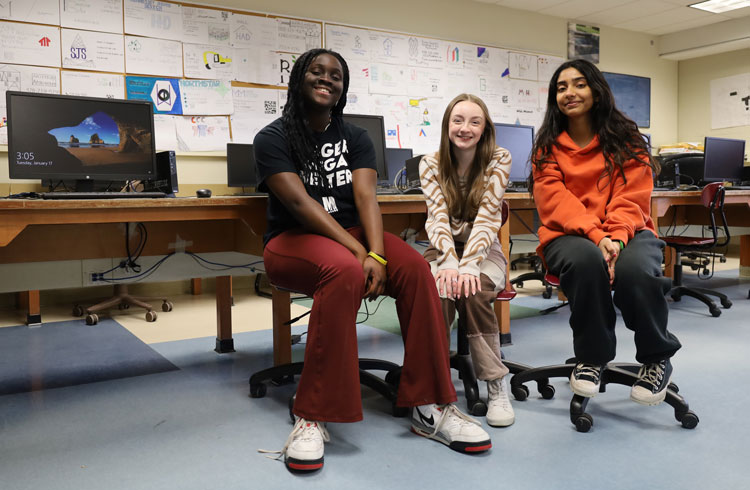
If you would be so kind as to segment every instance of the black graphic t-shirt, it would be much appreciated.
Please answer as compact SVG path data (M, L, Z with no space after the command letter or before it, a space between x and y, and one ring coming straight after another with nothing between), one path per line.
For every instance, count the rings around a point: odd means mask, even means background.
M345 229L359 224L359 216L355 205L352 181L352 171L361 168L375 168L375 153L373 145L365 130L335 118L324 133L316 134L320 155L319 162L330 185L328 187L308 186L308 193ZM287 172L297 173L280 117L261 130L254 139L254 150L258 173L259 190L269 192L267 215L268 226L264 238L264 244L275 236L285 231L302 227L299 223L266 185L266 179L276 173Z

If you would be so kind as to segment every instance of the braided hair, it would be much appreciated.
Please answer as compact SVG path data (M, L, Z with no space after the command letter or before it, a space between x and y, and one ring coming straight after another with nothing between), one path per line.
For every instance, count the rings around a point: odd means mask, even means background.
M331 111L331 118L339 120L337 124L341 123L340 119L346 104L346 99L349 83L349 71L347 63L339 53L330 50L318 48L310 50L299 56L293 66L288 83L287 101L284 107L282 115L282 122L284 130L288 138L290 152L297 171L306 187L330 186L319 163L319 149L312 132L307 123L305 101L302 95L302 85L306 73L313 60L324 53L334 57L340 62L343 72L343 89L341 97Z
M634 160L652 168L657 174L660 169L659 164L650 155L646 143L638 129L637 124L617 109L612 92L605 78L595 65L585 60L575 59L563 63L554 73L549 84L546 114L533 146L532 155L532 163L537 169L541 169L545 163L551 162L553 146L558 146L556 139L567 127L567 118L561 111L557 103L557 82L562 71L568 68L574 68L584 76L591 90L595 102L590 110L592 127L598 136L605 162L605 167L600 177L600 181L620 173L625 181L624 167L627 161ZM529 182L533 187L533 180L530 175Z

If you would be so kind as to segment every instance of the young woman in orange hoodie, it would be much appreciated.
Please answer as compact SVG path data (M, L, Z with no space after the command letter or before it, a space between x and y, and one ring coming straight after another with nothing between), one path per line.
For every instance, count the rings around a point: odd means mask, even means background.
M598 392L603 367L615 357L615 305L620 310L626 327L635 332L636 360L642 364L638 382L633 385L630 396L632 400L645 405L655 405L664 400L672 371L670 359L681 346L677 338L667 330L668 308L665 296L672 282L661 274L661 265L664 242L659 240L650 213L650 197L653 186L652 175L658 169L635 123L617 109L609 85L595 65L583 60L572 60L561 64L550 81L546 114L534 145L532 174L533 194L541 221L538 251L549 271L560 278L560 286L570 303L576 365L570 377L571 390L582 396L592 397Z

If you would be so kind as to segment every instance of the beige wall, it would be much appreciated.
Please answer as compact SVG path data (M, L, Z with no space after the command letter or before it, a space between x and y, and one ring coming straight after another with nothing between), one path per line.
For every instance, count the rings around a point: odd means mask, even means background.
M746 161L750 152L750 126L745 126L712 130L711 125L710 92L710 81L716 79L750 72L750 49L741 50L682 61L679 64L679 79L678 134L680 141L702 141L705 136L711 136L746 139Z
M426 36L498 46L565 57L567 46L567 20L468 0L327 0L320 2L305 0L204 0L199 3L233 9L271 13L367 27L406 32ZM653 144L658 145L677 141L678 71L677 62L659 59L653 36L603 27L601 39L601 62L599 66L602 70L650 77L652 81L651 127L643 130L652 134ZM178 171L181 194L190 194L203 185L221 193L226 181L226 165L222 157L178 156ZM0 155L0 193L10 187L7 175L6 153ZM34 184L13 181L12 192L23 191Z

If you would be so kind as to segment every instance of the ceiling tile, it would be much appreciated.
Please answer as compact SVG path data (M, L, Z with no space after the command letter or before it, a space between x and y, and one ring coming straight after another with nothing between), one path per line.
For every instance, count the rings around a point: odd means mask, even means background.
M608 25L613 25L644 17L669 10L675 6L662 1L648 0L638 0L631 3L596 13L576 18L578 20L595 24Z
M719 18L706 18L702 19L696 19L691 21L679 22L669 22L655 28L641 31L654 35L660 35L687 30L712 24L725 21L727 19Z
M598 12L628 4L633 2L633 0L569 0L564 3L540 10L539 13L547 15L551 15L571 19L575 19Z
M496 4L507 7L517 9L527 10L537 12L542 9L563 3L567 0L499 0Z
M621 23L615 24L612 26L619 28L644 32L664 26L684 22L706 19L706 23L711 23L726 20L726 18L721 16L693 9L682 7L675 7L675 8L648 16ZM717 20L713 20L714 16Z

